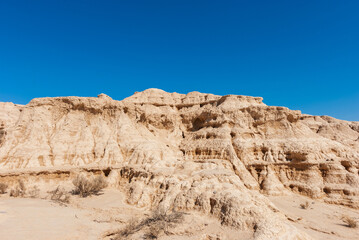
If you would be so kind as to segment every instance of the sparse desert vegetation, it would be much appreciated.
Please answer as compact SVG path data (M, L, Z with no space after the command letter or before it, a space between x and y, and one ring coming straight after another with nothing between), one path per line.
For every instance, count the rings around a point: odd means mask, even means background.
M342 216L343 223L344 222L347 226L348 227L353 228L357 228L358 226L358 221L353 218L349 216L343 215L345 216Z
M140 221L132 219L130 221L123 229L110 235L114 235L113 240L118 240L125 239L139 231L146 229L142 239L157 239L162 234L168 234L168 230L183 222L184 217L184 213L180 212L172 211L168 211L157 209L152 212L150 216Z
M36 185L34 185L28 188L26 186L24 181L20 179L19 181L18 179L16 186L11 189L10 192L10 196L13 197L23 197L38 198L40 194L40 188Z
M50 199L56 202L63 204L68 204L70 201L70 195L63 187L57 186L57 188L55 190L47 192L50 194Z
M247 237L239 238L240 234L237 230L223 224L212 217L204 216L193 211L185 213L157 209L151 212L146 211L140 208L135 208L122 201L125 195L121 190L112 188L107 189L101 194L95 197L85 198L78 196L71 196L71 178L63 182L57 182L47 186L42 184L33 185L33 181L25 181L26 193L23 197L15 199L6 196L1 198L7 209L8 214L28 222L26 230L21 231L23 235L32 230L36 224L31 222L31 215L27 212L30 210L35 213L39 211L43 217L42 224L47 226L46 219L53 218L58 215L58 220L54 220L57 225L45 227L40 231L34 232L38 239L47 239L40 236L50 228L53 232L61 225L62 232L71 231L71 236L82 236L78 239L88 239L89 234L95 234L97 239L109 240L152 239L225 239L231 240L238 239L248 239L254 233L246 232ZM307 198L296 199L293 205L293 197L277 197L281 202L279 206L283 207L285 202L288 220L295 225L306 229L318 239L330 233L328 240L344 239L353 240L358 236L356 226L359 214L344 207L340 208L343 215L349 216L342 220L340 215L333 214L338 208L334 205L309 201L310 205L315 204L316 208L304 211L297 206L305 203ZM30 198L30 192L36 185L43 193L45 189L49 190L46 198ZM332 214L334 219L324 217L328 214ZM14 232L12 239L19 239ZM28 208L29 204L33 203L34 207ZM61 237L66 240L65 232ZM11 239L9 238L2 238L0 233L0 239ZM11 220L7 226L12 225ZM128 220L131 215L133 220ZM326 211L321 215L321 211ZM317 221L321 223L316 225Z
M36 185L32 186L32 187L28 189L27 193L30 198L35 198L39 197L40 191L39 187Z
M0 183L0 194L5 194L8 187L9 186L5 183Z
M87 177L83 175L79 175L73 180L73 184L75 187L74 191L73 189L73 194L78 195L82 197L86 197L92 195L97 194L103 189L107 187L107 183L105 177L101 175L94 177L95 176Z
M10 195L12 197L24 197L26 193L26 188L25 184L23 180L18 180L17 184L12 190L11 188Z
M310 205L308 201L304 202L306 203L301 203L300 206L302 209L308 209Z

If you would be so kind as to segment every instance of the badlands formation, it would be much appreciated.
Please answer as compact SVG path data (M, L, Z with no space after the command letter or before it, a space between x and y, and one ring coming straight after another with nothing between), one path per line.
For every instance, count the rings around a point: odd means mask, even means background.
M57 239L111 239L111 234L103 234L111 228L124 227L131 217L124 214L140 217L157 208L186 213L184 224L159 237L166 239L358 239L358 230L346 227L338 220L336 227L318 230L314 225L303 227L300 223L301 219L289 216L291 211L283 209L285 199L309 201L315 207L304 210L295 205L293 211L308 213L322 207L323 211L346 212L356 218L359 214L359 122L342 121L326 116L311 116L284 107L266 106L260 97L239 96L233 95L222 96L192 92L187 94L169 93L156 89L149 89L117 102L103 93L96 97L62 97L33 99L28 105L18 105L11 103L0 103L0 182L6 182L10 188L21 178L28 186L37 184L42 192L60 185L71 187L71 182L76 174L104 175L109 184L104 195L89 197L83 200L75 196L70 205L58 211L87 211L94 218L91 224L101 224L101 219L113 214L97 233L64 236ZM0 209L2 200L10 212L12 204L23 200L0 194ZM17 235L1 230L1 239L21 239ZM32 199L34 207L49 204L44 199ZM9 218L0 215L0 226L9 222ZM98 205L110 203L112 210L101 209ZM129 237L133 239L142 239L141 232ZM41 205L35 201L45 201ZM325 217L317 222L325 221Z

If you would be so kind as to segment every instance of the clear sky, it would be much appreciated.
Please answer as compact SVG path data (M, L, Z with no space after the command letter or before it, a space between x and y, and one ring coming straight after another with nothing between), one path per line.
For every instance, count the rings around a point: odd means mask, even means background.
M266 104L284 106L313 115L328 115L341 119L359 121L359 0L334 1L330 0L261 0L214 1L176 0L126 0L109 1L77 0L31 0L27 1L1 0L0 5L0 101L9 101L26 105L32 98L51 96L96 96L100 93L106 93L114 99L120 100L134 93L149 88L159 88L166 91L183 93L197 91L222 95L230 94L262 96Z

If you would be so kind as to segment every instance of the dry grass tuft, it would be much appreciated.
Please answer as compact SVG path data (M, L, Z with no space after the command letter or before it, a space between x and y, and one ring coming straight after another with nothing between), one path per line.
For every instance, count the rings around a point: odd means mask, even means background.
M125 239L131 235L143 229L147 229L144 235L144 239L157 239L163 233L167 234L169 228L172 228L179 224L183 221L183 217L184 213L178 212L169 212L162 210L156 209L158 210L153 211L150 216L141 221L132 220L120 231L111 235L115 235L115 237L111 239L116 240Z
M18 180L18 184L15 188L11 189L10 194L10 196L15 197L24 197L26 193L26 187L23 181L24 180Z
M118 240L122 238L125 238L131 235L140 230L139 226L140 226L139 222L135 219L131 219L129 222L120 232L116 234L116 237L112 240Z
M150 226L144 236L144 239L158 239L161 234L162 234L163 228L164 227L163 224L158 224Z
M82 197L86 197L92 195L97 194L103 189L108 186L104 176L100 175L100 176L88 178L82 175L78 175L73 181L75 188L73 191L73 194L79 195Z
M0 183L0 194L5 194L8 187L8 185L4 183Z
M31 198L35 198L39 197L40 191L40 190L36 184L35 186L34 186L28 190L28 194Z
M353 218L349 216L343 215L345 216L342 216L343 223L344 221L347 226L348 227L353 228L357 228L358 226L358 222Z
M161 225L161 223L164 223L164 230L167 230L167 228L173 227L177 224L182 222L183 220L183 216L184 214L180 212L170 212L170 213L164 210L156 209L152 214L145 222L147 224L153 225L154 224Z
M61 204L67 205L66 204L70 203L70 194L63 188L59 186L54 190L52 191L47 192L50 193L50 199Z
M304 203L300 204L300 207L303 209L308 209L310 205L308 201L307 201Z

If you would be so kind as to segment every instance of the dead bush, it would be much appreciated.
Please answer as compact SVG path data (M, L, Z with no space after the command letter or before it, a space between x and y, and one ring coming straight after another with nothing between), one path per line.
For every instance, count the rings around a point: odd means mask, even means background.
M8 185L4 183L0 183L0 194L5 194L8 187Z
M28 191L28 195L32 198L36 198L39 197L40 191L40 190L36 184L35 186L31 187Z
M104 176L100 175L96 177L93 180L93 187L92 191L95 193L96 193L107 187L107 185L108 185L106 180Z
M82 175L78 175L73 181L75 188L73 191L73 194L79 195L82 197L86 197L90 195L98 194L101 190L107 187L107 183L105 179L102 175L94 177L86 178L86 177Z
M183 213L179 212L168 212L164 210L156 209L152 214L152 215L149 219L148 217L147 221L144 223L152 225L155 224L161 225L163 223L164 230L167 231L167 228L171 228L175 226L177 224L182 222L183 220Z
M21 191L25 193L26 192L26 188L25 184L23 180L18 180L18 185Z
M159 238L159 237L162 232L164 227L163 224L157 224L150 226L144 235L144 239L155 239Z
M343 223L344 222L347 226L348 227L353 228L357 228L358 226L358 222L353 218L349 216L344 216L346 215L342 216Z
M66 204L70 203L70 194L63 188L59 186L54 190L52 191L47 192L50 194L50 199L61 204Z
M124 239L133 234L143 229L147 229L144 235L144 239L156 239L163 233L167 234L169 228L172 228L179 224L183 221L183 217L184 213L178 212L170 212L162 210L156 209L158 210L153 211L151 215L141 221L136 221L132 220L120 231L112 235L116 236L112 239L117 240Z
M16 188L11 189L10 194L10 196L15 197L24 197L26 193L26 187L23 181L24 180L18 180L18 184L14 187Z
M300 207L303 209L308 209L310 205L308 201L307 201L304 203L300 204Z
M119 240L123 238L125 238L133 234L139 230L140 230L139 226L139 222L135 219L134 218L129 221L129 222L119 233L115 234L117 236L112 240Z
M20 192L18 188L13 188L15 189L11 189L10 192L10 196L13 197L19 197L20 196Z

